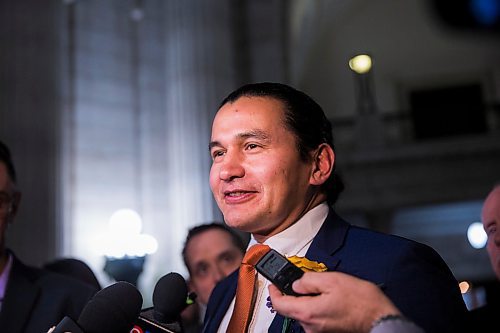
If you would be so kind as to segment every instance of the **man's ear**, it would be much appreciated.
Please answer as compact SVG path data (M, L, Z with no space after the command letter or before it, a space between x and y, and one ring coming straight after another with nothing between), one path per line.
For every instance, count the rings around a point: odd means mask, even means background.
M331 146L323 142L316 150L313 156L313 166L312 173L310 179L310 184L315 185L321 185L327 181L331 174L334 167L335 161L335 154Z

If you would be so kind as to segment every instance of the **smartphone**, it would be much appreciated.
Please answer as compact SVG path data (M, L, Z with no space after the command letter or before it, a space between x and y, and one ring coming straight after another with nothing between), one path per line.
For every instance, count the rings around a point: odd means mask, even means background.
M299 296L303 296L293 291L292 286L293 282L301 277L304 273L302 270L291 262L285 257L272 248L267 254L263 256L255 266L256 270L275 285L277 286L279 290L288 295Z

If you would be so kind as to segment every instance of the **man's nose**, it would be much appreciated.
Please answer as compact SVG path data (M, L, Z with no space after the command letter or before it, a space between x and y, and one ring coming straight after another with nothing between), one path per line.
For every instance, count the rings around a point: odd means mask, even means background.
M242 165L242 158L240 153L232 151L234 152L226 152L223 160L221 163L219 175L220 179L225 181L229 181L235 178L239 178L244 177L245 171Z
M222 280L225 276L224 272L218 267L217 267L213 270L212 277L214 279L215 283L217 283Z

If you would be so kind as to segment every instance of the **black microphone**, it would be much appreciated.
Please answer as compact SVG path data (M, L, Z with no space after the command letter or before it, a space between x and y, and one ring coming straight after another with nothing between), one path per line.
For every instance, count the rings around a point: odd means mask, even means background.
M180 319L181 312L189 305L193 303L196 296L194 293L188 293L187 283L181 275L175 272L171 272L160 278L155 287L153 293L153 307L142 311L134 327L138 331L130 331L134 333L140 332L139 327L144 332L170 332L179 333L183 332L182 323Z
M128 332L132 327L141 310L143 300L139 291L131 284L127 282L120 281L105 288L97 292L85 306L82 311L76 323L70 318L66 316L50 333L62 333L66 332L77 333L121 333Z
M153 293L154 319L162 323L167 323L179 320L181 312L187 307L188 289L185 279L179 273L172 272L162 277L157 283Z

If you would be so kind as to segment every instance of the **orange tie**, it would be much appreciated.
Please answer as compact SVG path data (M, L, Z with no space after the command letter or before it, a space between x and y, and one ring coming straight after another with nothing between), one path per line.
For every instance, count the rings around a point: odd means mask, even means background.
M228 333L238 333L247 332L248 327L251 320L252 315L255 302L255 297L254 292L256 288L256 271L254 266L266 253L270 251L270 247L266 245L256 244L249 248L244 257L240 267L236 295L235 306L227 330Z

